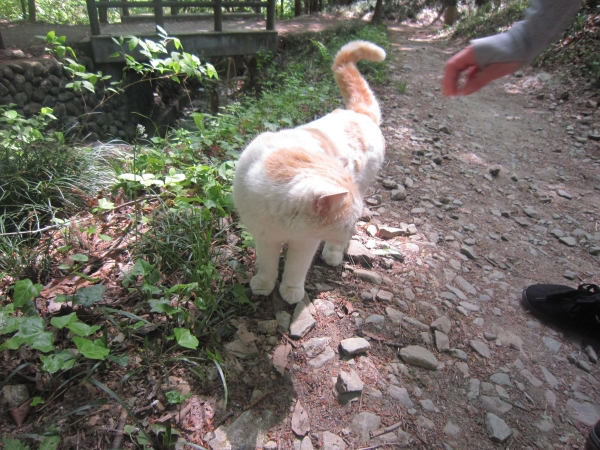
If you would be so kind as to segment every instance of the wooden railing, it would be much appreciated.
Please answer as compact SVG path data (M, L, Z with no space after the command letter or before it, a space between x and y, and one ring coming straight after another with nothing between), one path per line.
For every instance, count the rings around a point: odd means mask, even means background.
M237 7L266 8L266 30L275 30L275 16L276 0L256 1L228 1L224 3L222 0L207 1L179 1L175 0L165 1L161 0L141 1L132 2L125 0L118 1L96 0L86 0L86 2L92 35L97 36L101 34L100 29L100 22L106 22L107 8L123 8L123 15L128 16L130 7L145 7L154 9L155 23L164 28L164 20L163 7L170 7L173 15L177 14L180 7L199 7L212 8L214 17L214 31L221 32L223 19L222 12L223 7Z

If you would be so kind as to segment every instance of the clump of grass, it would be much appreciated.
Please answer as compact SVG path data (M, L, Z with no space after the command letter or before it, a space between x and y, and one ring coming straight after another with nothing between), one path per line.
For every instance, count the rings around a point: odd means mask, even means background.
M88 147L66 145L60 133L43 135L45 127L52 118L50 110L43 110L39 116L27 119L19 115L16 111L4 107L0 109L0 178L0 233L37 230L41 228L60 211L72 213L100 190L109 186L112 180L112 172L98 151Z
M515 0L517 1L504 3L501 7L496 7L492 2L475 9L468 8L463 16L458 21L454 27L451 37L456 38L476 38L493 35L504 31L514 23L524 18L524 11L529 3L527 0Z
M407 82L401 81L402 82L397 82L395 85L396 91L401 94L405 94L407 90L408 85Z

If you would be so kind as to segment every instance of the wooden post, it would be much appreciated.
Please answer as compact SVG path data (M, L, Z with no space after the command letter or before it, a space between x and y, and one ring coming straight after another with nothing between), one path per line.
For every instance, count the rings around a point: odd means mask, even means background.
M275 22L276 4L276 0L267 0L267 7L266 28L268 30L275 30Z
M179 11L179 7L177 6L171 6L171 15L178 15ZM174 1L179 1L177 0L171 0Z
M88 16L90 21L91 34L94 36L100 35L100 27L98 17L98 12L95 0L86 0L86 4L88 12Z
M100 7L99 9L98 7L98 12L99 22L105 24L109 23L108 22L108 8L106 7Z
M35 23L36 21L36 5L35 0L28 0L28 6L29 16L28 18L30 22Z
M222 0L215 0L214 13L214 31L219 32L223 31L222 30Z
M123 7L122 10L122 16L127 17L129 17L130 16L130 12L128 7ZM122 0L126 2L129 0Z
M160 27L164 28L164 19L162 5L162 0L153 0L154 6L153 5L155 17L155 24L160 26Z

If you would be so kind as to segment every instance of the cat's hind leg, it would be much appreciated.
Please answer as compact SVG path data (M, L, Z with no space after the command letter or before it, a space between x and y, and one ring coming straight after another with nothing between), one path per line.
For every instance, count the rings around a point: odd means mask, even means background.
M251 291L255 295L269 295L275 287L278 274L279 259L281 248L281 242L264 239L255 237L256 259L257 271L250 282Z
M285 301L290 304L296 304L303 300L305 293L304 286L307 273L320 242L319 240L289 240L284 272L280 289L280 294Z
M344 254L347 244L342 246L342 245L326 242L324 245L321 256L326 263L331 266L337 266L341 264L343 259Z

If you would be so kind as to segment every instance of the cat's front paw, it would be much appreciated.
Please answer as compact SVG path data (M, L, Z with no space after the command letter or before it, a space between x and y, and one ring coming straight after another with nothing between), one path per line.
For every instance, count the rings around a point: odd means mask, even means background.
M275 286L276 281L266 280L262 279L259 275L255 275L250 282L250 286L253 294L255 295L268 296L273 290Z
M332 248L327 245L325 245L322 252L322 258L328 265L333 266L337 266L341 264L343 259L343 251L338 249Z
M305 295L305 291L303 287L298 287L290 286L282 284L279 290L282 297L288 304L295 304L299 303L304 299Z

